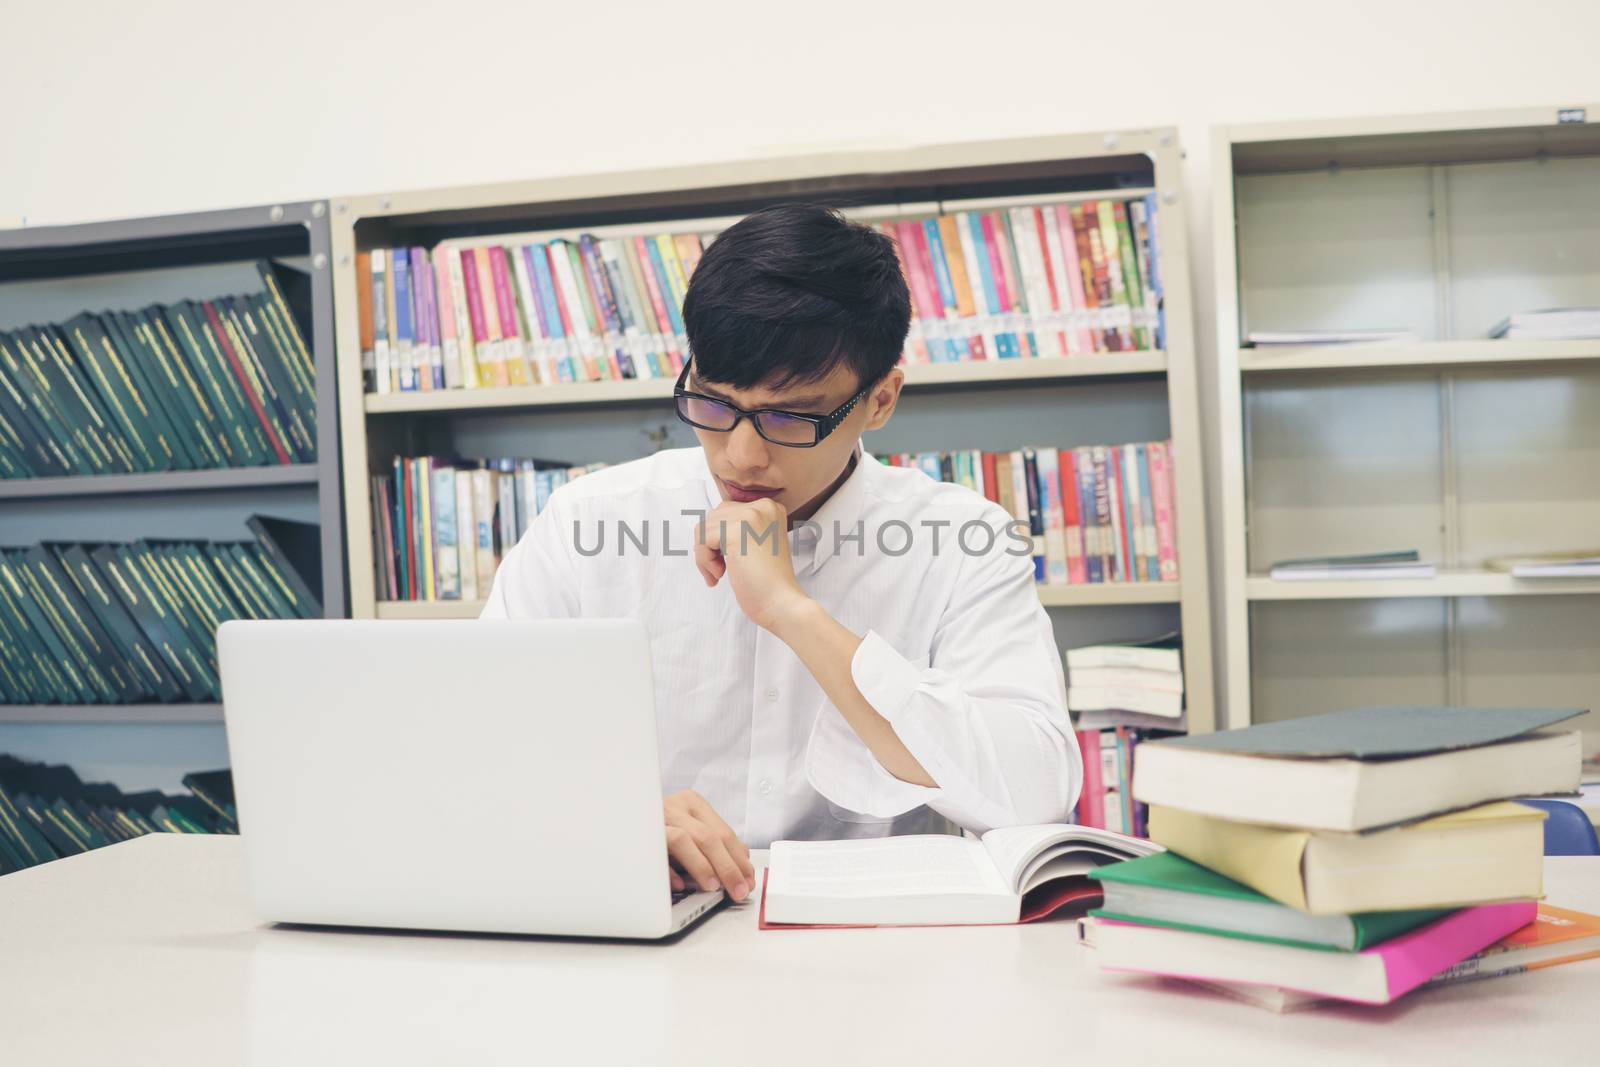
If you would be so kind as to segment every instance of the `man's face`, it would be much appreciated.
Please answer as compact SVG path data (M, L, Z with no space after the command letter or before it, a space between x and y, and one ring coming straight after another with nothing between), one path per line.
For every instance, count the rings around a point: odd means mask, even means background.
M724 500L741 502L770 497L783 506L794 521L809 517L844 471L861 435L886 423L897 399L903 374L897 367L870 391L835 431L812 448L794 448L774 444L759 436L751 419L741 419L730 433L694 429ZM854 370L841 366L819 381L788 384L781 388L755 387L743 390L704 381L691 372L686 386L692 391L721 399L745 411L766 408L824 416L846 403L861 387Z

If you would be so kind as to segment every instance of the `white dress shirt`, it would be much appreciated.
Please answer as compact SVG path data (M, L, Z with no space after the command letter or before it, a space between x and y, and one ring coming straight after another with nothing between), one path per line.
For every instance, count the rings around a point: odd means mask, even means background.
M559 488L499 568L482 617L628 617L641 619L649 629L664 790L697 790L750 847L767 847L773 840L867 837L948 829L945 818L978 833L997 826L1064 821L1083 781L1081 759L1066 709L1062 663L1033 582L1032 562L1005 531L1009 515L965 487L936 482L917 469L887 467L861 453L854 470L811 519L788 534L799 586L841 624L864 638L850 665L855 684L939 787L908 784L883 769L790 647L743 616L727 579L707 589L692 559L695 525L722 498L699 448L671 450L589 474ZM967 523L964 550L956 537Z

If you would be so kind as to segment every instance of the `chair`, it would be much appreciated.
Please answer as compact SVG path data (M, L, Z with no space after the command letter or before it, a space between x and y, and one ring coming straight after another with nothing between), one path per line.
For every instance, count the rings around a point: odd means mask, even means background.
M1597 839L1596 829L1583 809L1569 802L1558 800L1522 800L1521 803L1544 810L1549 814L1544 827L1544 851L1546 856L1600 856L1600 839Z

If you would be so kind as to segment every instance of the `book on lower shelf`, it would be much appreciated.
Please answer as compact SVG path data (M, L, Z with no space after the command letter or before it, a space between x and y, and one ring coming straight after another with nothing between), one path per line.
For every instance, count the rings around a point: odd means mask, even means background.
M292 545L318 537L316 526L254 515L249 521L257 541L231 542L141 540L130 544L45 543L28 548L0 549L0 704L100 704L214 702L221 698L214 639L217 627L227 619L314 618L323 614L315 578L297 572Z
M257 264L264 288L248 294L81 314L65 322L0 331L0 479L138 473L313 463L317 454L316 367L279 275L288 269L263 260Z
M448 239L436 245L369 249L356 254L355 271L365 391L382 393L675 377L689 352L681 310L689 278L718 233L703 223L647 228L504 237L498 241ZM903 359L920 363L1067 357L1094 353L1161 349L1164 343L1163 288L1159 268L1159 203L1154 194L1110 196L982 210L910 214L892 221L868 221L893 244L911 295L912 321Z
M979 839L953 835L925 835L834 841L780 841L773 843L761 893L760 922L763 929L801 926L967 925L1030 922L1072 905L1085 908L1102 897L1099 887L1085 876L1099 866L1157 851L1150 843L1100 829L1064 824L991 829Z
M1527 340L1560 340L1600 338L1600 307L1574 307L1516 311L1490 329L1489 336L1494 339Z
M1339 555L1282 560L1272 564L1269 575L1273 580L1292 581L1431 579L1436 577L1436 566L1422 561L1414 549L1387 552Z
M1001 452L972 450L883 454L876 457L886 465L919 469L936 480L964 485L1000 506L1014 518L1015 528L1031 537L1036 583L1052 585L1177 581L1179 574L1176 498L1172 441L1160 441L1059 449L1040 447Z
M390 473L370 478L377 599L388 601L480 600L487 597L497 569L506 552L517 543L560 485L606 465L601 463L582 465L529 458L462 459L395 456Z

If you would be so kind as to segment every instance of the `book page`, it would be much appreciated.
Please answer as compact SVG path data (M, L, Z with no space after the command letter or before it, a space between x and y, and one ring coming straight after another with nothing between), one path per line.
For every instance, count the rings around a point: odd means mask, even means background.
M1148 841L1097 828L1071 824L1043 824L995 829L983 835L982 841L1000 875L1013 892L1021 893L1042 881L1034 877L1042 865L1058 856L1078 854L1098 865L1162 851L1161 847Z
M782 841L772 844L769 888L775 894L846 897L893 896L925 896L935 894L1007 894L1011 891L995 870L980 841L948 835L913 835L880 839L806 842Z

